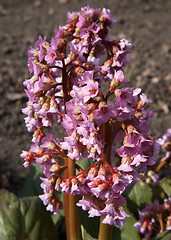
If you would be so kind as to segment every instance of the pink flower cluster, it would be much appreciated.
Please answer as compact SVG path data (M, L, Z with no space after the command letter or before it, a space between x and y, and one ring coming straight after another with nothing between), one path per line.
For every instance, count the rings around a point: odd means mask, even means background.
M139 221L135 224L134 225L139 232L144 236L142 239L147 240L152 238L152 237L157 235L157 234L162 232L166 230L171 230L171 197L169 198L164 200L164 202L161 206L158 201L159 200L155 200L152 204L148 205L141 211L139 211Z
M25 160L24 166L28 167L31 163L41 164L44 175L41 186L45 193L40 196L48 210L58 213L62 206L55 193L60 190L65 193L80 194L82 198L77 205L89 211L89 217L99 216L104 218L103 223L120 227L124 222L125 217L128 216L123 207L126 202L122 194L128 185L139 180L139 173L155 163L156 155L160 144L148 135L149 125L149 120L152 116L152 112L144 107L150 102L140 88L127 87L126 83L130 81L125 78L123 69L129 62L129 54L132 46L126 39L116 40L109 38L108 29L116 23L108 9L94 9L87 6L76 12L68 13L68 24L56 30L54 36L49 43L42 36L29 51L28 68L33 77L24 81L28 98L27 106L22 112L28 116L24 119L29 132L33 132L32 144L29 151L23 151L21 155ZM64 163L68 157L74 160L80 160L86 158L92 159L95 163L86 169L80 169L80 173L66 180L63 174L67 167ZM106 144L104 130L104 125L109 125L111 129L112 142L110 147L110 155L108 160L105 154ZM66 132L66 136L60 140L54 137L53 127L56 122L61 123ZM109 87L107 91L103 91L104 84ZM116 143L120 144L116 150ZM114 101L109 97L114 96Z

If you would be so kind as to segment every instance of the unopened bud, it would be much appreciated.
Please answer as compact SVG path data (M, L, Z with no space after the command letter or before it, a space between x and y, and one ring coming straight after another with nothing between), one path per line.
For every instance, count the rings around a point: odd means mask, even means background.
M107 183L103 183L98 186L100 189L101 191L102 189L102 191L108 187L108 184Z
M169 210L171 207L171 202L169 205L169 202L164 202L163 207L164 210Z
M134 117L138 119L143 116L143 113L141 112L137 112L133 115L136 116Z
M101 101L99 104L99 108L102 106L106 105L106 102L105 101Z
M56 108L57 110L58 106L58 105L55 99L51 99L50 102L50 108Z
M36 112L34 112L34 117L37 121L39 118Z
M91 103L87 105L88 110L92 112L93 111L96 109L96 105L93 103Z
M72 178L71 181L72 186L73 185L77 185L78 183L78 182L77 178Z
M44 156L43 154L43 160L44 162L48 162L50 159L50 155L49 154L45 154Z
M49 142L47 147L49 148L47 149L54 151L56 147L56 146L53 142Z
M120 89L116 89L114 92L115 96L117 97L119 95Z
M110 88L109 91L114 90L117 86L118 88L119 83L119 79L118 81L115 77L114 80L113 78L110 84Z
M45 97L39 97L38 104L39 102L42 106L45 102Z
M98 171L97 167L91 167L88 173L88 174L97 176Z
M61 167L60 166L59 164L53 164L51 168L50 169L51 172L59 172Z
M79 76L82 76L85 71L84 69L80 67L76 67L75 69L75 73Z
M114 184L119 178L120 180L119 174L118 173L114 173L112 176L112 180Z
M98 175L101 175L106 176L107 175L107 171L105 170L107 170L105 166L104 166L100 167L100 168L98 172Z
M45 109L43 110L48 111L50 107L50 104L46 102L46 103L43 104L42 109Z
M137 129L133 126L131 125L130 125L128 125L127 128L128 133L132 132L133 131Z

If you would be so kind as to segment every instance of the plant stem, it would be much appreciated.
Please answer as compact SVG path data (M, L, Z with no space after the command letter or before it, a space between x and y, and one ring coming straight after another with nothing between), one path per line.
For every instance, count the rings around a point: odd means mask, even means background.
M63 194L64 204L65 219L66 231L67 240L70 240L70 236L69 221L69 198L68 194ZM68 177L68 169L65 169L64 174L64 178L67 179ZM69 164L68 163L67 159L66 161L65 159L65 165Z
M112 238L113 228L114 227L107 224L104 224L102 223L103 219L101 217L100 222L99 235L98 240L111 240Z
M72 239L71 236L72 236L71 234L70 227L71 223L70 218L70 206L69 201L70 203L70 198L68 194L64 194L63 196L64 200L64 206L65 216L66 232L67 240L71 240ZM69 99L68 90L68 76L66 70L66 68L64 60L63 60L62 77L63 95L64 93L63 99L64 97L65 113L66 111L66 103ZM64 178L66 179L70 176L69 173L69 159L66 159L64 163L66 167L68 164L68 170L67 168L64 172Z
M111 156L112 140L112 130L113 126L109 124L109 122L108 122L106 123L105 123L103 127L104 127L104 144L103 142L104 148L104 156L106 161L110 164L111 164ZM101 217L100 222L99 233L98 240L112 240L113 227L107 224L103 224L102 222L103 220Z
M160 225L160 232L161 234L164 230L164 228L163 217L161 213L159 218L158 218Z
M69 199L68 194L63 194L64 204L65 219L66 230L66 234L67 240L70 240L70 236L69 221Z
M79 232L78 217L78 213L76 204L77 202L76 196L69 194L69 224L70 240L79 240ZM69 178L75 175L76 173L75 161L73 159L69 158L68 159L68 178Z
M166 157L168 158L164 157L160 162L156 168L155 171L155 173L159 173L168 163L169 165L170 160L171 162L171 157Z

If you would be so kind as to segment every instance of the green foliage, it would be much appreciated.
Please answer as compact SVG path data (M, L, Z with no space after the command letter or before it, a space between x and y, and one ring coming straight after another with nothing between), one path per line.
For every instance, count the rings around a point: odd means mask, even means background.
M40 185L42 181L41 181L40 177L43 177L43 173L39 164L32 164L31 167L30 173L28 175L25 180L21 190L19 194L20 197L33 196L35 196L43 194L43 191Z
M1 189L0 194L0 239L3 240L21 240L25 239L38 240L42 240L57 239L57 234L55 226L53 222L49 213L45 209L41 201L38 197L31 197L19 198L13 194Z
M171 238L171 231L165 231L159 234L155 237L150 240L170 240Z
M42 194L43 192L40 186L41 182L40 177L44 177L40 165L34 164L31 169L30 173L24 182L23 187L19 195L19 196L24 198L19 198L13 194L6 191L1 191L0 196L0 240L20 240L26 239L37 240L42 239L40 240L58 239L65 239L65 230L64 211L61 211L61 215L55 215L46 211L41 201L35 196ZM139 234L133 225L138 219L138 209L142 210L147 204L151 204L157 198L162 205L164 199L171 195L171 177L166 177L161 180L157 186L154 186L141 181L133 185L126 190L124 194L127 200L127 204L125 208L130 217L126 219L126 224L121 227L120 229L116 227L113 228L113 240L139 240L141 239ZM94 240L98 238L99 224L99 217L92 218L88 218L88 213L80 208L78 208L79 216L79 224L80 224L82 240ZM84 159L76 163L82 168L85 169L91 165L94 165L92 161L88 159ZM170 240L170 233L166 232L159 234L151 240ZM59 200L63 200L62 194L58 193Z
M136 206L140 209L144 208L146 204L150 204L152 201L153 194L152 192L152 188L147 184L141 181L140 181L136 183L132 188L128 196L128 197L132 202L136 204Z
M133 225L138 221L132 216L128 217L130 218L126 218L126 224L124 224L121 228L121 239L124 240L140 240L140 237L137 231Z
M168 197L171 196L171 176L170 176L163 178L159 183L159 185L165 194L167 194Z
M42 167L38 164L32 164L31 169L31 170L25 181L21 190L19 194L20 197L29 196L35 196L43 194L43 191L40 185L42 181L41 181L40 177L44 177L41 168ZM54 214L47 212L50 214L54 224L55 224L58 234L64 236L65 234L65 227L64 214L64 210L61 210L61 214L54 215ZM59 192L57 195L60 200L63 201L63 197L62 193Z
M96 239L98 237L99 227L99 222L100 222L98 217L90 218L88 218L88 214L87 211L81 210L83 209L79 207L78 209L79 215L79 223L81 227L81 231L83 235L82 236L83 240L84 240L88 239L83 236L87 236L90 235L91 237Z
M98 238L93 238L86 230L82 224L81 226L81 235L83 240L95 240Z

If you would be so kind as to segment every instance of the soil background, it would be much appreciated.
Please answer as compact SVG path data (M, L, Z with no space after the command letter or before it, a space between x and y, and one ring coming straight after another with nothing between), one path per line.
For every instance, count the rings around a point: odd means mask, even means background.
M31 134L27 132L24 121L24 116L20 110L26 106L27 98L24 91L23 80L30 77L27 67L27 51L32 44L37 40L39 35L46 36L49 40L53 35L54 29L66 24L66 16L68 11L79 11L81 7L89 5L95 8L109 8L117 22L109 34L116 39L127 38L133 45L131 56L131 63L125 71L127 77L131 79L131 85L135 87L141 87L147 95L153 102L151 108L154 113L154 117L151 122L151 128L150 133L155 137L161 137L171 125L171 22L171 0L86 0L0 0L0 188L4 188L16 193L19 191L25 178L29 171L23 167L23 161L20 157L21 150L28 150L30 146Z

